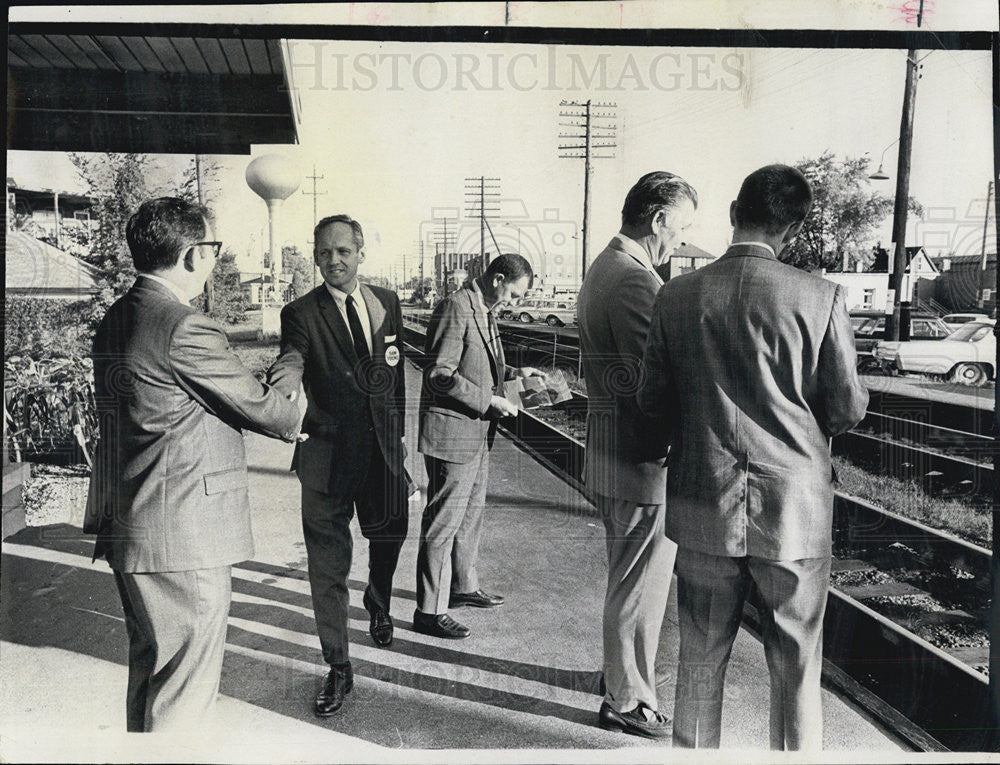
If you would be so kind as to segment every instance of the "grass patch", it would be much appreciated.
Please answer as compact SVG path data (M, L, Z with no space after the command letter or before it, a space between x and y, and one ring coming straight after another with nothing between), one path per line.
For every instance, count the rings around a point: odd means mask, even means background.
M259 379L263 379L264 374L277 358L279 351L279 345L277 340L240 340L231 338L231 348L242 364Z
M971 542L989 548L992 534L990 509L986 501L967 498L947 498L928 496L917 481L903 481L886 475L876 475L853 465L841 457L834 457L834 465L841 482L841 489L848 494L864 499L885 509L910 519L919 521L937 529L945 530Z

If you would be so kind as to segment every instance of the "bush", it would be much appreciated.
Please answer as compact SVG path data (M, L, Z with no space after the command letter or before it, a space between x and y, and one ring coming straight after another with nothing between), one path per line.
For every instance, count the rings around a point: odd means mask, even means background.
M15 356L29 357L36 360L47 357L82 357L90 355L93 331L85 319L89 306L87 301L73 302L32 298L6 297L4 317L5 359Z
M93 368L90 358L47 358L36 361L30 358L13 356L5 360L4 389L4 447L18 461L24 458L36 458L42 455L56 456L64 461L78 462L81 458L89 463L98 437L97 416L93 385Z

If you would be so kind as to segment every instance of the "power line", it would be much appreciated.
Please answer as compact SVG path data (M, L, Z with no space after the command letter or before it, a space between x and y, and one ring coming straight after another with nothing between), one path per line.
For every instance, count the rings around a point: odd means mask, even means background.
M581 284L586 272L588 256L591 164L592 159L613 158L613 151L616 147L616 103L595 103L589 99L584 103L569 101L561 101L559 117L570 121L560 121L559 126L573 128L572 132L559 132L561 158L584 159L584 201L582 235Z
M321 195L326 195L327 191L317 192L317 181L326 178L322 175L316 176L316 167L313 163L313 174L306 177L312 180L312 192L302 189L302 193L313 197L313 220L314 230L318 221L317 210L317 197ZM313 262L312 275L312 285L315 289L316 283L316 266Z
M479 217L480 223L480 258L484 272L488 262L485 247L485 230L487 226L487 217L496 217L492 213L499 213L500 178L488 178L481 176L477 178L465 178L465 191L466 203L470 209L466 210L466 216L471 217Z

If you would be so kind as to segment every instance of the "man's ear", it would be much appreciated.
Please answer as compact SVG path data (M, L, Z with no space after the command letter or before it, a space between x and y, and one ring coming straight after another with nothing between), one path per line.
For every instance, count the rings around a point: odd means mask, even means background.
M191 247L187 249L184 255L184 266L186 271L191 272L195 271L194 254L195 248Z
M782 239L783 244L790 243L793 238L799 233L804 223L804 220L789 225Z
M661 207L654 215L650 222L650 233L654 235L658 234L660 227L666 225L667 211L665 207Z
M730 223L734 228L736 225L736 214L735 216L737 202L735 200L731 202L729 213Z
M365 258L366 252L364 248L359 249L359 262L365 260Z

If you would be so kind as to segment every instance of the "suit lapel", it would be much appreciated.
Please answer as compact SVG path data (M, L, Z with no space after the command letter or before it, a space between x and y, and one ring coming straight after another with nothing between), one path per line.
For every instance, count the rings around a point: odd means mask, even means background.
M500 376L498 372L499 366L499 361L494 354L490 340L490 333L486 318L482 316L474 293L474 289L470 287L466 289L466 297L469 303L469 308L471 312L477 328L483 340L487 353L492 365L494 377L498 380Z
M318 301L321 313L330 328L333 335L340 347L346 358L351 359L356 362L357 358L349 328L325 285L321 285L318 289Z
M385 350L385 330L384 325L386 314L386 310L382 303L366 285L359 283L359 289L364 300L369 317L372 343L372 358L377 359L384 358Z

